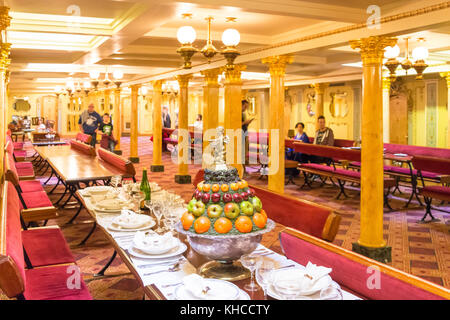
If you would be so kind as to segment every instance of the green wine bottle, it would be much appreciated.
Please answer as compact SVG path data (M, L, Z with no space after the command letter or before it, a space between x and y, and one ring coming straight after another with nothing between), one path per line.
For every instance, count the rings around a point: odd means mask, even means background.
M142 178L140 186L140 190L145 194L145 196L144 200L141 201L140 208L142 210L147 210L147 208L145 206L145 201L151 200L151 190L147 175L147 168L144 167L143 170Z

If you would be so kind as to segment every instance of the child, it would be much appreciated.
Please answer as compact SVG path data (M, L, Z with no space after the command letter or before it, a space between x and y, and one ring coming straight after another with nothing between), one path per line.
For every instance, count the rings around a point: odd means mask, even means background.
M111 124L111 120L109 114L105 113L102 118L102 122L99 127L99 130L102 134L101 143L100 141L100 146L105 149L109 149L109 151L113 152L116 144L117 143L113 136L113 125Z

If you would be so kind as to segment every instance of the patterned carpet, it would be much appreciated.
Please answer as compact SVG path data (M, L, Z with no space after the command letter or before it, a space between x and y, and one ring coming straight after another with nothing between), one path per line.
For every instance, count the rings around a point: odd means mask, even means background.
M390 202L395 211L384 213L384 236L388 244L392 249L392 266L444 286L450 289L450 215L437 211L432 212L441 222L428 224L417 224L425 210L413 202L408 209L402 209L409 194L409 188L401 188L403 194L396 194ZM84 210L72 225L65 225L75 211L74 209L60 210L60 217L55 221L51 221L50 224L58 224L61 228L83 273L85 280L94 299L143 299L143 291L118 256L106 272L106 276L101 278L95 278L92 276L104 266L114 252L101 231L96 231L83 247L77 245L90 230L92 225L92 219ZM353 189L348 192L350 198L343 200L335 200L338 190L332 185L328 184L320 188L316 187L311 190L300 190L299 187L303 182L301 178L295 178L296 185L286 186L286 193L331 207L343 217L339 231L334 243L351 250L352 242L358 241L359 233L359 193ZM149 179L156 182L166 189L171 190L181 195L185 200L189 200L193 191L192 185L179 185L174 182L177 166L171 162L170 153L163 153L163 162L165 166L165 171L161 173L150 173ZM136 165L139 180L143 167L150 167L152 160L152 144L147 137L139 137L139 151L140 163ZM249 172L245 178L255 185L266 185L268 180L258 180L259 175L256 168L249 168ZM129 138L122 138L122 148L125 158L129 153ZM193 177L200 167L200 165L190 165L189 172ZM50 190L55 180L51 180L46 188ZM55 193L50 199L55 200L60 196ZM440 208L450 212L450 206ZM269 242L276 242L276 239L264 239ZM46 177L40 177L41 181L45 181ZM63 191L58 188L56 192Z

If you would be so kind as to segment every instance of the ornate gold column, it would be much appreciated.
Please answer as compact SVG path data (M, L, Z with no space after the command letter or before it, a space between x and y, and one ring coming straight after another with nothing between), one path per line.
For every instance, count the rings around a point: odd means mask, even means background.
M447 98L447 103L448 117L447 136L447 148L450 148L450 72L443 72L439 74L446 79L448 93Z
M162 163L162 113L161 109L162 95L162 81L158 80L153 82L153 96L152 100L153 104L153 123L152 127L153 135L153 161L151 167L151 172L164 172L164 167Z
M319 116L324 115L324 92L328 85L327 83L316 83L318 84L314 84L311 86L315 89L316 97L316 115L315 113L316 132L318 129L318 121L317 121Z
M268 187L270 190L281 193L284 193L285 176L285 146L284 123L284 111L285 97L284 80L286 65L292 63L294 57L290 56L275 56L271 57L265 58L261 62L268 65L271 78L269 117L269 131L270 135L269 164ZM272 147L276 145L276 149ZM278 162L276 166L274 162Z
M104 113L109 113L111 112L110 107L110 98L111 90L109 89L105 89L103 93L104 93L104 103L105 107L104 109Z
M217 128L219 123L218 119L219 113L219 90L220 86L218 82L218 77L221 72L220 68L215 69L207 70L200 72L204 76L203 97L204 104L203 107L203 134L209 130ZM209 144L208 139L204 134L203 136L203 151L207 148ZM202 162L203 168L206 167L205 161Z
M190 136L188 130L188 96L189 98L188 89L189 81L193 76L190 74L176 76L178 81L180 90L179 95L178 132L178 172L175 176L175 182L181 184L187 184L191 183L191 177L188 172L188 163L190 160L189 148L190 146Z
M386 242L383 238L383 215L384 199L383 194L384 190L383 183L383 126L382 65L385 47L396 45L396 38L377 36L362 39L349 41L353 50L359 47L363 64L363 94L362 117L361 180L361 207L360 236L359 241L353 244L353 251L382 262L391 261L391 248L386 246Z
M391 78L389 77L383 77L382 79L383 95L383 142L385 143L389 143L390 141L390 96Z
M138 95L140 84L136 84L131 86L131 108L130 131L130 155L129 160L134 163L139 163L138 150Z
M232 155L227 151L227 164L235 167L238 171L240 178L243 174L243 168L242 164L245 163L245 158L242 154L242 120L242 87L241 72L247 69L245 65L237 65L232 69L223 68L225 72L224 95L224 127L226 132L233 141L231 142L234 146ZM233 130L231 135L231 131L227 132L227 130Z
M6 38L3 36L6 34L6 30L10 25L9 7L1 6L0 9L0 30L1 34L0 45L0 148L1 152L0 159L0 183L2 183L4 179L3 173L4 154L5 136L7 128L8 119L6 117L8 109L7 94L7 86L9 79L9 73L8 68L10 64L10 50L11 44L6 42Z
M117 141L117 143L115 147L114 153L121 155L122 155L121 146L121 137L122 133L121 118L121 109L122 111L121 104L121 91L120 87L119 87L114 90L114 96L113 117L113 133L114 137Z

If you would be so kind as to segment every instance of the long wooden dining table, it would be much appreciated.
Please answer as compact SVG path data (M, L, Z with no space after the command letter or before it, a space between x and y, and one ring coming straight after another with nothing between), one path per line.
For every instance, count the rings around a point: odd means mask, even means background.
M127 235L127 232L113 232L107 228L111 220L111 216L103 213L97 212L94 208L89 196L84 196L84 190L78 190L77 194L90 215L96 220L98 226L114 249L114 253L111 260L105 266L97 275L103 276L105 271L118 254L121 259L142 287L146 297L151 300L168 300L175 299L173 292L169 292L182 282L182 276L193 273L197 273L199 267L210 260L194 251L191 247L187 238L183 234L178 234L179 239L187 246L187 250L182 254L186 259L181 270L174 272L157 271L157 277L147 277L142 268L147 266L145 260L139 259L130 254L128 246L132 239L132 235ZM282 251L279 240L279 233L287 228L283 225L276 223L274 229L264 234L260 245L255 252L258 251L260 255L274 260L275 264L280 268L298 266L295 262L286 258ZM265 300L263 289L251 292L245 290L244 286L250 283L250 278L232 282L241 289L246 292L251 300ZM358 300L362 298L356 293L343 287L341 288L345 300ZM163 268L171 265L159 266ZM162 279L168 283L161 283ZM148 264L153 260L147 260ZM266 299L272 299L270 296Z

